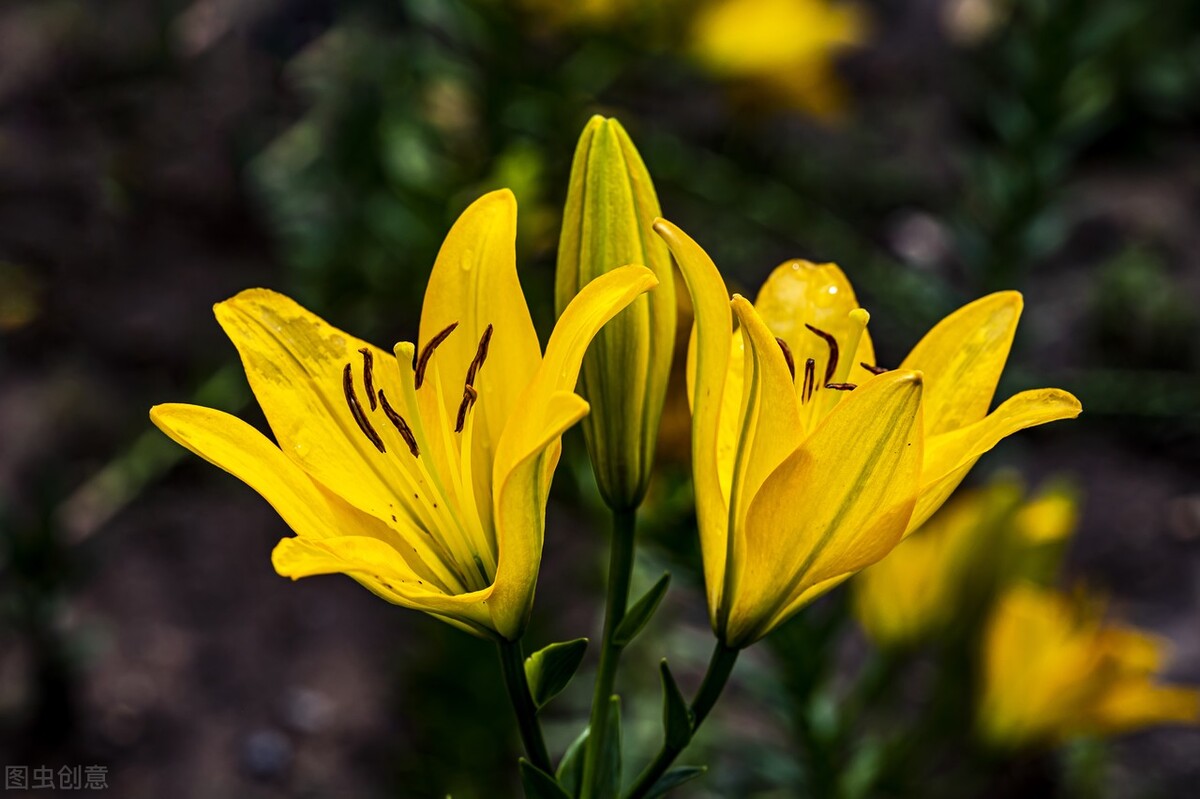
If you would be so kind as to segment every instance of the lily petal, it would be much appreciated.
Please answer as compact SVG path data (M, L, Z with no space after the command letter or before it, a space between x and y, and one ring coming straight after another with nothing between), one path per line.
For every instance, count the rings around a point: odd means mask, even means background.
M986 415L1008 356L1023 306L1021 294L1012 290L990 294L965 305L943 319L928 332L905 359L899 369L921 370L925 375L927 385L924 401L927 436L933 436L973 424Z
M352 365L352 376L359 403L365 410L369 408L362 368L364 347L373 355L373 386L398 403L405 393L394 356L332 326L282 294L253 288L215 306L214 314L240 354L250 385L283 452L316 480L354 506L378 519L407 516L412 524L429 528L433 523L424 504L408 500L413 492L427 497L435 492L417 468L403 439L379 411L370 415L371 425L388 452L383 456L356 422L344 393L343 371L347 363ZM397 491L398 487L411 487L413 491Z
M733 458L730 500L730 529L734 531L729 543L729 558L734 562L740 560L746 544L738 533L745 529L744 520L753 499L769 476L799 447L803 437L799 416L799 407L792 376L781 348L753 305L736 293L731 305L741 324L740 330L746 343L744 384L747 388L736 416L738 430L736 451L731 453Z
M448 595L429 586L414 573L401 567L402 563L394 548L376 538L348 535L315 540L304 538L285 538L278 543L272 553L272 561L277 573L293 580L315 575L344 574L353 577L381 597L395 604L466 622L470 631L483 636L491 627L491 620L485 603L491 592L491 588L468 593Z
M521 411L512 415L500 437L493 466L493 485L497 486L494 508L500 558L491 605L497 631L513 639L523 630L535 586L544 530L545 493L558 452L558 440L564 430L587 413L587 404L572 393L589 343L602 326L644 292L658 284L653 272L645 267L632 265L613 270L588 283L565 308L553 331L539 369L517 403ZM553 456L548 460L542 458L548 449Z
M922 467L920 496L908 530L915 530L940 507L966 475L977 459L1006 437L1020 430L1054 421L1077 417L1083 408L1078 400L1068 392L1058 389L1038 389L1019 393L1008 399L987 416L971 425L926 438L925 459Z
M899 542L915 503L921 459L921 375L913 372L891 372L875 378L856 390L848 401L839 404L793 454L764 482L747 515L744 566L738 570L726 641L731 645L744 646L766 634L781 619L775 614L815 585L868 566L882 558Z
M862 384L871 375L859 364L864 362L874 365L874 350L869 336L859 316L851 314L860 308L852 287L844 272L834 263L818 264L799 259L786 262L775 269L761 288L754 307L775 336L783 339L791 350L798 375L802 376L806 360L814 359L818 388L829 382ZM826 341L805 325L811 326L833 337L839 346L836 369L826 378L832 352ZM818 403L806 414L819 418ZM822 410L833 403L820 403Z
M517 216L516 200L511 191L503 189L482 196L465 209L446 236L432 270L423 303L417 352L452 323L458 328L438 346L433 358L439 368L428 377L439 384L445 418L454 421L463 395L468 370L489 325L493 326L486 360L473 381L479 396L471 412L476 419L471 443L473 463L490 463L507 420L517 407L519 396L536 372L541 361L540 345L517 274L515 248ZM489 469L477 469L472 473L476 501L485 530L489 525L492 485ZM430 386L419 392L423 406L438 393ZM437 459L443 470L452 459L442 452ZM432 408L426 412L427 424L440 417ZM435 449L444 446L441 435L431 435Z
M424 541L425 535L401 536L384 522L349 505L317 483L256 429L236 417L217 410L192 405L170 404L155 406L151 411L152 422L179 444L246 483L268 501L294 533L308 540L322 540L349 535L376 540L389 549L392 561L414 580L423 580L443 593L461 591L462 587L451 570L447 569Z
M1094 732L1106 735L1120 734L1144 727L1166 723L1195 724L1200 723L1200 690L1194 687L1155 684L1149 677L1139 680L1129 680L1112 687L1098 700L1089 720Z
M728 291L714 263L697 243L671 222L659 218L653 228L667 243L679 266L691 296L695 319L692 344L694 380L690 399L693 412L693 476L699 531L710 611L718 607L725 568L727 541L727 495L722 488L717 446L725 378L730 358L732 319Z
M539 438L526 440L523 455L499 477L495 508L500 557L490 603L492 626L503 636L511 640L519 638L527 622L535 591L544 539L545 512L551 479L561 451L560 436L587 414L590 406L580 397L570 392L559 392L552 396L540 414Z

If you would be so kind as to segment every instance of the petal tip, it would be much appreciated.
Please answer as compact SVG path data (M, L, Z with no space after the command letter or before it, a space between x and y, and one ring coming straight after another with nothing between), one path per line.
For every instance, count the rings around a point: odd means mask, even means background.
M464 215L471 211L480 211L491 210L491 206L495 205L500 210L506 211L515 210L517 203L516 197L512 190L506 187L502 187L486 193L482 195L469 205L465 211Z

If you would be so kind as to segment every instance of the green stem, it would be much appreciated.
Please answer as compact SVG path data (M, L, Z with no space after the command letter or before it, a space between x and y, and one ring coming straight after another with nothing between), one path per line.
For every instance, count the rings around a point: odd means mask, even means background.
M717 640L706 674L690 708L693 718L693 736L715 704L722 692L735 665L740 649L732 648ZM657 756L642 772L626 799L643 799L667 770L682 751L684 747L672 747L664 744Z
M613 510L613 517L605 619L600 652L600 658L593 696L588 739L586 744L582 784L582 799L591 799L599 783L598 769L602 745L608 736L609 701L613 692L617 667L623 647L613 641L615 632L623 620L627 609L634 557L634 545L636 530L636 509Z
M554 773L537 716L537 710L532 697L526 676L521 642L502 639L497 643L506 686L518 723L520 733L527 756L532 764L548 773Z

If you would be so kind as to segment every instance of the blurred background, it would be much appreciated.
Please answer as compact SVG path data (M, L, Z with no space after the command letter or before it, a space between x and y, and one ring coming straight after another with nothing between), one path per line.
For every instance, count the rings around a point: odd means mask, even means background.
M426 617L385 605L342 576L291 582L274 575L268 553L287 528L252 491L171 444L147 422L152 403L192 400L263 422L210 305L251 285L287 292L335 324L384 345L414 336L423 288L443 235L465 204L492 187L510 186L520 201L519 266L541 332L553 321L553 260L574 141L593 112L620 118L653 174L665 214L706 246L734 288L753 294L772 268L790 256L841 264L870 312L880 363L893 366L934 322L961 303L1001 287L1023 290L1027 308L1000 392L1059 385L1081 397L1084 417L1015 436L979 463L971 484L1003 471L1029 485L1072 484L1080 516L1056 584L1091 586L1118 617L1171 640L1170 679L1200 683L1200 5L1190 0L661 0L518 0L7 0L0 8L0 761L7 765L104 765L111 795L126 797L515 796L516 740L492 648ZM1190 797L1200 776L1200 732L1183 726L1035 748L1004 758L960 751L964 735L926 734L894 774L863 743L912 725L941 660L919 652L872 689L893 708L844 738L845 682L881 657L853 622L843 588L744 658L723 701L684 762L708 762L711 771L679 796L940 796L1025 796ZM711 645L700 587L687 470L687 405L670 400L657 476L644 517L638 586L671 569L673 588L650 630L630 649L619 687L625 698L625 740L638 766L658 735L657 659L667 654L682 682L694 688ZM598 633L601 618L606 519L577 433L568 437L554 492L531 644ZM591 676L585 671L545 715L552 751L561 752L586 719ZM825 741L844 778L832 789L804 755ZM955 783L964 768L987 778Z

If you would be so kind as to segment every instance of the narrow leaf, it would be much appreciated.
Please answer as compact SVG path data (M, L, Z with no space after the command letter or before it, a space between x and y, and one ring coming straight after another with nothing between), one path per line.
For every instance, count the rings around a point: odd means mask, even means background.
M660 669L663 687L663 722L666 746L680 752L690 742L693 732L692 715L669 669L666 659L662 659Z
M626 646L643 629L656 610L667 590L670 578L669 573L665 573L627 612L615 631L613 637L613 643L619 646Z
M579 796L581 791L584 761L584 754L586 750L586 743L589 737L590 727L586 727L568 748L561 759L556 772L556 776L559 783L573 798Z
M646 796L646 799L652 799L663 796L669 791L707 772L707 766L683 766L671 769L660 778Z
M616 799L619 793L621 782L622 759L621 754L621 738L620 701L618 696L613 695L610 699L608 712L609 716L607 734L600 748L598 767L598 783L595 795L597 799Z
M525 662L526 675L535 705L539 710L567 686L582 661L588 642L585 637L570 641L551 644L529 656Z
M570 795L548 774L535 766L522 757L519 762L519 766L522 785L526 799L571 799Z

